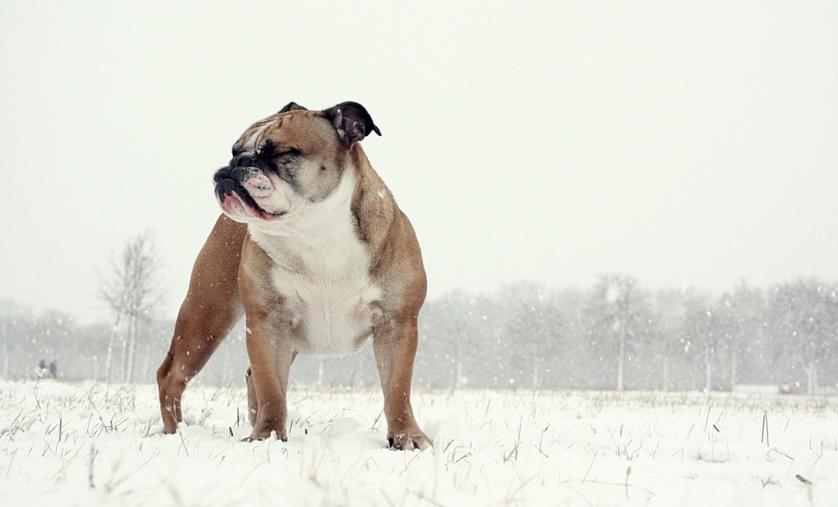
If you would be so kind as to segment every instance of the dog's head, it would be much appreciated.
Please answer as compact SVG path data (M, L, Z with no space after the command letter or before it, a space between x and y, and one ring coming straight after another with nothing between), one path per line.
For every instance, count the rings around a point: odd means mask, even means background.
M263 223L282 220L316 206L335 192L341 181L349 154L354 145L372 132L382 135L364 107L354 102L344 102L323 111L311 111L292 102L275 114L255 123L247 129L233 146L233 157L228 165L218 170L214 176L216 196L224 213L235 221L246 223Z

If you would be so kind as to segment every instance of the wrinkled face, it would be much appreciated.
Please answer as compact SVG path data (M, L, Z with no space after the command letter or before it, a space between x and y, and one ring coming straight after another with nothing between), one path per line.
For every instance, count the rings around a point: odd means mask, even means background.
M280 220L303 212L329 196L337 187L341 179L348 144L342 141L331 121L322 111L292 110L278 113L254 124L246 130L233 146L233 157L228 166L219 169L214 176L215 192L224 213L234 220L245 223L261 223Z

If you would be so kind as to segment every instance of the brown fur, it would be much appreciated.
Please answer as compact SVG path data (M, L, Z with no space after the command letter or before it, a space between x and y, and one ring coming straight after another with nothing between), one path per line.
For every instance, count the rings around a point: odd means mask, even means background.
M278 438L286 439L285 425L287 414L286 398L289 369L297 353L288 337L294 333L283 299L272 286L268 274L274 262L247 234L247 226L221 216L194 264L189 290L180 311L170 349L158 372L161 411L165 433L174 433L181 419L181 397L186 384L199 371L245 309L247 330L247 349L251 364L246 375L253 428L250 439L267 438L274 430ZM419 246L412 226L370 164L359 143L342 139L329 120L328 113L286 107L284 111L252 125L234 145L234 151L241 148L267 122L273 122L261 135L257 145L269 139L280 149L292 147L306 153L306 158L333 170L338 177L343 169L351 166L356 172L356 185L351 206L357 226L357 235L364 243L369 261L369 276L383 293L376 305L382 311L372 330L374 352L385 398L384 411L388 424L388 439L391 446L402 449L424 448L431 443L416 423L410 401L412 371L418 340L417 318L426 294L426 278ZM323 186L332 185L330 178L323 178Z

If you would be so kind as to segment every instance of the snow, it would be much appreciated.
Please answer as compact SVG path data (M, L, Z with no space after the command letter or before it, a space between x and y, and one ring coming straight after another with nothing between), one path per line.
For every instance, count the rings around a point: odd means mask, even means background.
M289 441L240 442L248 433L244 387L190 386L185 403L186 422L178 435L162 435L154 385L0 381L0 505L146 505L235 506L267 503L289 505L701 505L836 505L838 490L838 398L745 394L488 391L415 391L413 399L418 421L435 440L435 448L424 452L402 452L387 450L380 392L293 386L289 398ZM767 443L762 426L768 421Z

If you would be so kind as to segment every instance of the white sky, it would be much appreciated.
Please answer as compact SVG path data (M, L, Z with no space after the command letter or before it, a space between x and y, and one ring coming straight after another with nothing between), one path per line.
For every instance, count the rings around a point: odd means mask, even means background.
M598 272L625 271L650 286L694 284L719 291L743 276L759 285L802 274L838 278L838 3L826 1L580 2L303 2L227 3L4 0L0 5L0 172L5 187L0 205L0 297L67 311L86 321L106 315L96 296L96 273L128 238L146 229L154 232L165 264L166 314L173 317L185 289L193 260L219 211L212 195L211 174L228 160L230 146L246 126L292 100L315 109L349 99L365 104L385 136L365 140L366 152L416 227L424 251L432 297L454 287L488 291L507 281L528 277L556 286L590 284Z

